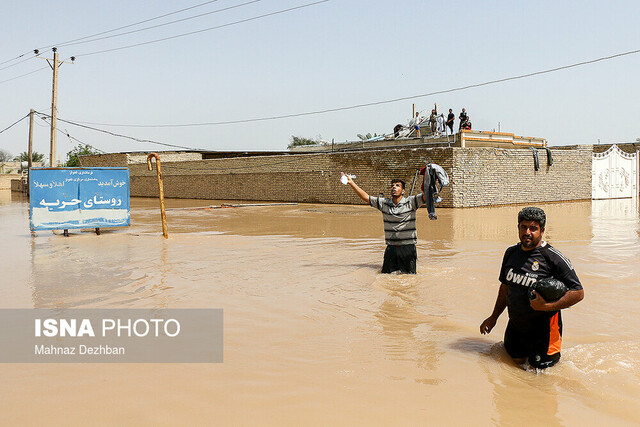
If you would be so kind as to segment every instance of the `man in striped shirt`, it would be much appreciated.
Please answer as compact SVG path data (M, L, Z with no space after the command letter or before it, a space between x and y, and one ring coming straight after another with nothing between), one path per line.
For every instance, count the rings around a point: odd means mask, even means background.
M403 273L416 274L417 249L416 212L418 208L425 205L424 193L404 198L405 182L399 179L392 179L391 184L391 198L387 198L370 196L355 183L350 176L342 173L343 177L347 175L348 183L361 199L382 212L385 232L385 239L387 246L385 252L382 273L391 273L398 270Z

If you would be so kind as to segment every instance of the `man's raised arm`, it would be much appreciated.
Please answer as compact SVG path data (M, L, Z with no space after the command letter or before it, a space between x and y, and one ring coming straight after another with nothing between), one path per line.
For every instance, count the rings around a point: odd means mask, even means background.
M357 195L364 201L368 204L370 203L369 199L369 195L354 182L351 177L343 172L341 172L341 176L346 176L348 180L348 185L351 186Z

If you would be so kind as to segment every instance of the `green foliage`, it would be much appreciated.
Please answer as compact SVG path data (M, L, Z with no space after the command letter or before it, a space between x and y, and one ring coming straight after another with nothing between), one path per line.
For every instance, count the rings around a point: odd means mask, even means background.
M295 136L291 136L291 142L288 146L289 149L299 146L316 145L320 142L313 139Z
M83 144L79 144L74 147L71 151L67 153L67 161L65 164L66 167L79 167L80 163L79 156L86 155L100 154L100 152L87 145Z
M25 151L20 154L13 159L14 161L18 161L22 162L24 161L28 161L28 152ZM32 161L35 162L39 162L43 161L44 157L44 154L39 153L35 151L32 154Z

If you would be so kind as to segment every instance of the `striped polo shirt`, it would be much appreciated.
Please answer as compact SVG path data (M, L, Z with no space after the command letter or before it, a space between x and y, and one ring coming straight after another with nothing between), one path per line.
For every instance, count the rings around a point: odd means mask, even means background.
M403 197L396 206L390 198L386 198L370 196L369 201L370 205L383 213L383 217L385 233L385 240L387 245L399 246L417 243L416 218L416 210L425 204L421 193L413 196Z

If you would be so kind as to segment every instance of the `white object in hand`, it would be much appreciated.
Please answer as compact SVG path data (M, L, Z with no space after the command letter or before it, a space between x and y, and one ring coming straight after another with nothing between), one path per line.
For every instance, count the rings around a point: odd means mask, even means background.
M352 180L353 179L357 177L354 175L350 175L351 174L347 175L342 175L340 179L341 182L345 185L349 184L348 183L348 178L349 176Z

